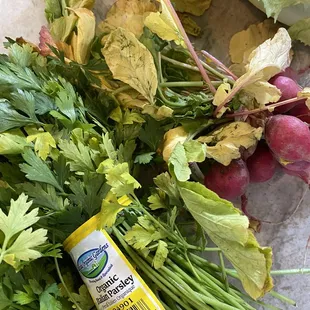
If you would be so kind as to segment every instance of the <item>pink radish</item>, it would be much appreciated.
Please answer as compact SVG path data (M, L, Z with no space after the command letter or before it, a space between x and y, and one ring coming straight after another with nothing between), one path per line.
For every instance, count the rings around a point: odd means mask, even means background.
M245 163L243 160L239 159L240 160L233 160L227 167L219 163L214 163L211 167L208 172L205 176L205 186L219 195L221 198L230 200L238 197L244 194L249 183L249 173Z
M281 76L276 76L272 78L269 82L275 86L280 90L282 94L280 100L278 101L282 101L290 99L297 97L297 93L301 90L301 87L292 79L286 76L283 76L279 75ZM296 104L300 103L300 101L298 101L275 108L275 113L277 114L281 114L286 112L293 108Z
M267 145L263 142L259 142L259 143L255 152L251 157L249 157L246 163L249 171L250 178L250 182L253 183L265 182L272 178L275 172L278 165L277 161L275 159L269 149Z
M310 185L310 162L302 161L298 161L300 162L297 162L283 166L283 169L287 174L299 177L300 178L305 182Z
M301 120L309 124L310 124L310 111L308 107L307 107L305 103L301 103L297 105L288 112L290 115L295 116Z
M277 159L291 162L302 161L310 161L310 134L308 125L299 119L293 116L287 115L278 115L268 118L265 129L265 136L267 143L269 147L276 157Z

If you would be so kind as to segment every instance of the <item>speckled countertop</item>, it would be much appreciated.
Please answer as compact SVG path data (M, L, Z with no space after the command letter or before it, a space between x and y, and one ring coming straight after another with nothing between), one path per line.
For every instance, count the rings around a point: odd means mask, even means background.
M229 40L234 33L247 27L251 24L264 19L264 14L251 5L247 0L213 0L213 4L205 16L197 19L203 29L202 37L195 42L196 46L207 49L223 61L228 62L228 50ZM310 196L309 191L295 215L287 223L280 225L273 225L263 224L262 231L257 236L262 245L271 245L274 250L274 269L284 268L288 269L302 267L306 245L310 232ZM278 222L288 217L302 195L305 186L301 181L289 176L277 175L272 181L261 185L252 186L249 193L250 207L252 213L261 219L269 221ZM45 22L43 0L0 0L0 39L2 43L6 35L13 38L21 36L37 44L40 28ZM310 310L310 275L294 275L296 276L275 277L276 290L296 300L298 304L298 309L305 310ZM107 9L114 0L97 0L96 9L96 15L99 19L103 17ZM286 306L275 301L274 305L284 309L294 309L294 307ZM310 50L305 50L303 55L310 58ZM310 253L306 266L310 267ZM4 51L1 45L0 52Z

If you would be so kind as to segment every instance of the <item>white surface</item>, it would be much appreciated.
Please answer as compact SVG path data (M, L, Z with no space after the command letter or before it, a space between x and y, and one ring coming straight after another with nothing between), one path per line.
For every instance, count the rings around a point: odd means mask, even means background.
M41 26L45 24L46 22L44 14L44 0L0 0L0 40L1 44L0 47L0 51L2 54L5 50L3 46L2 42L5 41L5 37L10 37L14 39L21 36L25 39L33 42L34 43L38 43L39 39L39 33Z
M278 20L279 21L289 26L293 25L293 24L302 19L310 17L310 5L307 5L299 4L294 6L288 7L283 9L279 15ZM260 0L249 0L249 1L262 11L265 12L264 6L262 1Z

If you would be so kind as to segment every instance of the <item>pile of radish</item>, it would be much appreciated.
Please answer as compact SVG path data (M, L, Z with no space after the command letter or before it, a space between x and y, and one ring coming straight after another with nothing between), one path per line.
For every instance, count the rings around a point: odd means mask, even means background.
M264 138L257 145L256 149L246 150L246 154L243 154L242 159L232 161L229 166L224 166L218 163L214 163L205 175L205 186L217 193L221 198L232 200L245 194L249 183L265 182L271 179L279 167L283 172L300 178L305 182L310 185L310 133L309 129L310 119L310 111L305 103L305 99L298 99L297 94L302 88L293 80L294 74L289 70L272 78L270 82L278 88L282 94L280 101L296 98L293 102L278 107L274 109L272 116L268 117L265 123Z

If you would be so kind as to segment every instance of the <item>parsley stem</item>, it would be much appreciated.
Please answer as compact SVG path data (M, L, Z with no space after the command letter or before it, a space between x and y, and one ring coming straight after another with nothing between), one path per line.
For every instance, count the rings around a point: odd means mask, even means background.
M302 274L310 274L310 269L308 268L300 268L302 269L297 269L277 270L273 270L271 271L271 275L279 276L283 275L287 275Z
M174 286L170 283L151 267L138 255L132 250L130 246L126 243L118 229L116 227L112 227L113 233L127 253L135 263L155 284L169 296L176 302L186 310L192 310L191 306L187 305L187 303L183 302L179 296L177 296L177 286Z
M164 82L159 84L160 87L202 87L205 85L203 81L181 81L179 82ZM218 86L222 84L222 82L220 81L211 81L211 82L214 86Z
M224 257L222 252L219 252L219 256L220 264L223 280L224 281L227 292L229 292L229 287L227 275L225 267Z
M291 305L296 306L296 302L293 300L279 293L274 291L270 291L269 294L274 297L282 301Z

